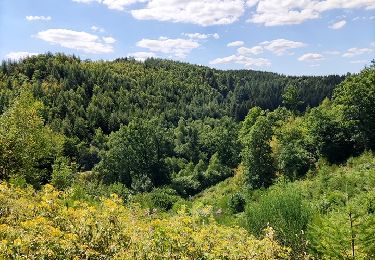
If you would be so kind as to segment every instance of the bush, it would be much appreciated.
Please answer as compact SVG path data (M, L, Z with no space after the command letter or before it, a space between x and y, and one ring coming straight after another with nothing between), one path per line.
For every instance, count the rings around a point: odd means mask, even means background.
M233 171L228 167L222 164L222 163L219 158L218 153L215 153L210 159L207 169L202 175L202 182L204 187L208 187L217 183L224 180L232 175L233 175Z
M250 235L243 229L236 227L225 227L217 224L212 218L209 209L202 209L209 221L203 223L200 215L191 213L184 210L173 216L162 218L154 216L145 215L144 211L135 205L124 206L121 200L114 195L106 199L101 199L99 204L91 204L84 201L73 201L74 208L67 206L64 199L68 194L57 191L50 185L45 185L39 193L31 188L24 189L14 188L3 182L0 186L0 258L5 259L256 259L288 259L289 250L279 245L274 238L272 229L266 229L266 235L261 239L257 239Z
M55 187L60 190L63 190L71 186L73 182L76 172L75 165L73 165L69 164L69 162L67 158L61 157L57 159L56 160L54 164L51 179L51 184Z
M241 193L235 193L229 198L228 203L228 207L231 212L235 214L235 213L239 213L244 211L246 201L245 200Z
M259 202L254 202L249 204L246 210L247 224L249 231L256 235L260 235L263 229L269 226L275 229L277 239L283 244L292 248L296 254L305 252L304 234L310 219L311 212L308 206L303 201L302 195L296 187L291 184L286 184L275 187L261 196Z
M92 172L79 173L79 174L72 185L70 189L65 192L69 193L70 200L83 200L93 202L99 202L102 197L109 198L114 194L118 195L125 202L127 202L131 193L129 189L123 184L118 182L108 185L101 182L96 174Z
M183 169L180 170L177 174L173 174L172 177L172 181L171 185L173 189L177 191L181 196L187 197L191 195L193 195L197 193L201 190L201 184L199 181L199 172L197 172L199 163L195 168L194 164L190 162L190 163L186 164Z
M175 203L181 199L173 189L161 188L157 189L155 189L152 191L153 192L136 195L133 201L138 202L143 206L148 208L151 209L158 209L164 211L168 211L172 208Z

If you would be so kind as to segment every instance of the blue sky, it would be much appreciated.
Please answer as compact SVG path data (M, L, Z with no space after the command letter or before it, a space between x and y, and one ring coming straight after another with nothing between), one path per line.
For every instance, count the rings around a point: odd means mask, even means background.
M292 75L308 75L343 74L350 72L357 72L375 58L375 0L370 0L0 0L0 59L13 59L49 51L78 55L82 58L111 60L120 57L132 56L140 60L150 56L173 59L223 69L251 69L269 71Z

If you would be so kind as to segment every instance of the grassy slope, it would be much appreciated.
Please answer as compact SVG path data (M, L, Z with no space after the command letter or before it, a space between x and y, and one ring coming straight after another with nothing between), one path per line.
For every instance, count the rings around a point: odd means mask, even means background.
M361 208L371 207L371 201L375 202L375 155L369 152L367 152L358 157L350 158L345 165L329 165L321 159L317 166L317 170L304 179L293 182L286 182L282 180L268 189L252 191L248 191L244 185L244 177L240 168L237 170L236 175L204 191L196 196L192 200L193 208L205 205L212 205L214 212L221 211L221 214L216 214L217 222L228 225L238 225L242 226L246 225L244 213L232 214L228 207L228 200L234 193L241 192L246 195L247 206L262 203L262 197L276 190L296 189L302 193L303 199L313 210L314 214L324 216L334 211L343 211L352 203L365 200L370 201L364 204L358 203Z

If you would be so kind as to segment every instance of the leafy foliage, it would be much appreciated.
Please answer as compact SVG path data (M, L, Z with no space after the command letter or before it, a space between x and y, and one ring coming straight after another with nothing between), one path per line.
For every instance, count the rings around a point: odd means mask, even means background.
M102 153L102 160L96 169L103 174L104 181L108 183L117 182L121 182L137 191L149 191L152 187L165 184L167 180L163 158L168 151L168 142L166 130L161 127L154 121L131 121L128 126L123 126L119 131L110 135L108 143L109 150Z
M35 193L34 189L19 189L2 182L0 189L1 214L0 219L0 257L5 258L44 258L61 259L72 258L109 259L156 259L167 258L216 259L220 258L239 259L276 259L288 258L289 250L277 244L274 239L272 229L267 229L265 237L259 240L248 234L243 229L219 226L210 217L210 209L205 209L191 214L183 210L177 215L166 218L162 218L152 215L146 215L135 205L124 207L116 194L108 199L104 199L98 204L91 205L84 201L74 201L72 207L66 206L65 201L69 198L68 194L59 192L50 185L43 186L42 191Z
M23 178L28 182L36 186L46 183L50 180L53 165L55 158L62 154L63 137L55 133L47 126L45 126L40 114L42 107L42 103L35 100L26 89L13 103L9 109L5 113L0 116L0 179L8 179L16 175Z
M251 188L267 187L271 184L274 177L274 163L271 154L271 149L270 142L273 134L272 123L268 117L260 115L256 119L253 125L249 129L245 129L251 124L247 124L247 121L254 121L253 119L245 120L245 124L241 130L242 133L248 133L241 137L241 141L244 147L241 154L246 178L247 178L247 182ZM253 117L253 109L249 113L249 117Z
M228 202L228 206L232 213L238 213L243 212L245 208L245 204L246 202L242 194L240 193L236 193L231 196Z
M304 233L306 232L310 217L310 210L308 205L303 200L302 194L294 186L284 187L276 187L265 194L259 199L259 202L251 203L248 205L246 211L248 227L252 233L259 235L265 227L270 226L274 228L280 242L293 248L295 254L303 253L306 249Z

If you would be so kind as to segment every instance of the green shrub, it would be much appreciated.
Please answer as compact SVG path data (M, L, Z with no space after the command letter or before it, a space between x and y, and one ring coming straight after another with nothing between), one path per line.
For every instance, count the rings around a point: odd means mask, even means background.
M77 177L69 190L70 198L74 200L95 201L100 201L100 197L110 198L112 194L116 194L123 199L124 202L127 202L131 193L129 189L123 184L118 182L111 184L105 184L101 182L96 174L92 172L83 172L85 173L80 173Z
M137 195L132 199L136 202L139 202L141 205L150 209L156 209L164 211L168 211L172 208L175 203L181 199L173 189L163 188L157 188L159 189L155 189L151 192Z
M235 214L235 213L239 213L244 211L246 201L245 200L241 193L235 193L229 198L228 203L228 207L231 212Z
M51 179L51 184L55 187L60 190L63 190L67 188L72 185L76 171L75 166L70 164L67 158L61 157L57 159L56 160L54 164Z
M249 204L246 210L247 224L249 231L256 235L261 235L263 229L269 226L275 229L277 238L282 244L290 246L293 250L295 254L301 254L305 251L304 234L310 219L311 212L308 206L304 202L300 191L293 184L282 184L270 190L260 197L259 202L254 202Z

